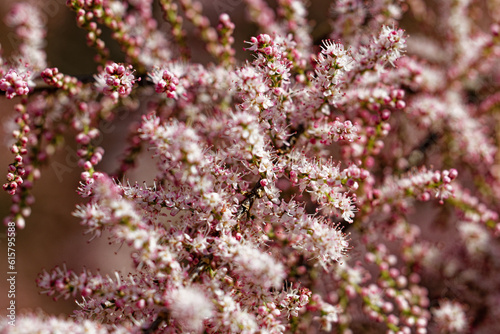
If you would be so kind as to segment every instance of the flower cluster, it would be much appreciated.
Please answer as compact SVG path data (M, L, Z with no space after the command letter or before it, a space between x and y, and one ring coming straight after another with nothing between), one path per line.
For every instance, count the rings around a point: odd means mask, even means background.
M177 98L178 96L176 92L177 88L177 85L179 85L179 79L173 73L168 70L163 70L163 72L160 70L155 70L152 75L151 79L155 84L155 90L157 93L161 93L165 92L169 98Z
M119 97L127 97L131 93L135 80L131 70L133 66L125 66L117 63L113 63L106 66L103 72L95 76L95 84L97 89L107 96L111 97L115 103L118 101Z
M12 156L3 187L13 201L5 221L9 228L30 228L29 216L35 199L32 190L48 162L63 175L68 168L51 159L55 151L71 147L62 140L74 134L74 168L80 168L81 178L77 191L82 200L73 213L92 240L106 235L125 252L130 251L131 272L108 276L86 270L76 272L63 266L41 272L36 282L42 293L55 298L75 299L77 309L68 320L34 312L18 317L15 328L7 319L0 320L0 332L17 333L25 328L51 332L146 333L315 333L323 330L335 333L492 333L500 327L498 304L500 297L500 244L500 155L499 151L500 27L486 24L500 20L500 6L491 1L473 9L472 2L446 0L435 2L388 0L349 0L314 3L303 0L244 0L248 20L258 32L246 38L244 52L253 58L243 61L236 51L238 26L228 13L217 13L214 27L198 0L159 0L159 7L151 1L67 0L67 5L76 15L76 25L85 30L87 44L96 50L97 74L78 77L47 65L44 47L45 26L35 5L16 4L6 20L20 42L11 62L0 59L0 87L8 99L16 99L9 146ZM115 173L98 164L107 158L102 141L117 120L129 126L127 145ZM109 31L124 55L122 64L111 60L105 31ZM313 29L308 11L320 5L330 17ZM138 161L151 161L145 183L137 183ZM216 1L216 8L233 9L227 1ZM190 42L194 33L206 51ZM169 29L163 31L158 8Z
M19 72L15 70L11 69L0 79L0 90L5 91L7 99L12 99L17 95L21 96L29 93L30 72Z
M440 304L439 308L434 309L433 312L437 323L440 328L443 332L464 332L467 328L467 320L463 308L463 306L456 302L451 302L447 300L443 300Z
M46 54L44 49L46 33L45 24L38 8L28 3L20 2L13 6L5 21L9 27L15 28L16 34L17 54L13 55L13 58L17 58L29 66L34 70L40 71L47 66L46 59Z

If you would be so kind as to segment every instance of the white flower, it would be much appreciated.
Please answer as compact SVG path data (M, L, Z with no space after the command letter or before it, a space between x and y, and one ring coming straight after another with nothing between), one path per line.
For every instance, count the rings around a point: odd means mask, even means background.
M271 287L278 288L282 285L283 280L286 276L283 264L282 264L269 255L249 245L244 245L236 244L235 254L232 262L234 265L234 272L241 276L246 278L250 282L262 286L265 290Z
M123 17L125 14L127 9L125 3L124 3L120 1L110 1L108 4L109 9L110 9L113 14L114 17Z
M440 327L448 332L462 332L466 329L467 325L467 321L465 313L462 305L456 302L453 302L446 300L440 302L440 307L433 310L434 319Z
M383 50L387 52L385 57L394 67L394 63L402 54L406 48L406 40L404 36L404 31L401 29L395 30L394 27L384 26L382 30L376 43L380 44Z
M489 235L485 228L480 225L476 223L468 222L460 222L458 228L460 235L463 240L468 252L473 255L475 254L482 253L486 251L490 241Z
M193 331L199 333L203 330L203 321L212 316L212 305L208 298L198 288L192 287L182 287L172 293L170 303L170 309L172 317L180 323L183 328L188 331Z
M209 193L204 195L206 201L210 206L210 207L214 208L221 202L221 198L220 194L213 192Z

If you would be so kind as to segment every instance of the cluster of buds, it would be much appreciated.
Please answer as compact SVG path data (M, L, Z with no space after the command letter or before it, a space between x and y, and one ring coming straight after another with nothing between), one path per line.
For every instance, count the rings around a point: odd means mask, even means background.
M99 90L105 95L111 97L114 103L117 103L119 98L127 97L131 93L133 85L136 81L135 77L134 77L131 65L127 66L121 64L113 63L105 66L105 69L100 74L95 76L95 84L98 90Z
M174 74L167 69L163 70L163 73L160 69L156 69L150 76L151 80L155 83L155 91L158 93L166 93L167 97L177 99L178 95L176 91L179 84L179 78Z
M30 89L29 87L30 77L31 75L29 71L25 72L19 72L11 68L0 80L0 90L5 91L7 99L11 99L18 95L23 96L28 94Z
M47 68L40 73L41 78L49 85L68 92L70 96L75 95L78 93L82 83L78 81L77 78L69 76L59 72L58 68Z
M7 191L10 195L14 195L17 189L23 182L23 177L25 176L26 172L24 161L28 151L28 146L30 130L29 121L30 116L26 111L26 106L22 104L16 105L16 110L19 114L16 118L16 124L18 125L18 129L13 131L13 136L16 140L16 143L11 146L11 151L15 156L14 163L10 164L8 169L7 180L8 182L3 185L3 189Z

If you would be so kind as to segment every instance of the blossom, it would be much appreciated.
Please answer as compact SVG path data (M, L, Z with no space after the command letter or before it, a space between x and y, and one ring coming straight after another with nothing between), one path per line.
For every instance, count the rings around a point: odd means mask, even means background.
M46 30L43 13L40 9L28 3L18 2L11 9L6 18L7 25L16 29L17 37L20 39L15 42L19 43L18 49L19 54L14 56L14 58L18 56L21 58L21 62L25 64L35 71L39 71L46 67L46 54L43 48L45 45Z
M110 333L103 325L97 322L89 320L85 320L80 323L77 323L72 320L59 318L54 316L50 316L43 314L34 313L20 316L16 320L16 327L9 325L8 318L2 318L0 325L0 328L11 333L29 333L58 332L85 333L91 332L98 334ZM126 329L122 327L121 328L117 328L112 332L117 333L126 333Z
M169 303L170 303L170 310L173 318L179 321L184 330L187 330L197 332L201 332L203 328L203 322L212 315L212 307L211 303L198 288L192 287L183 287L172 292Z
M394 27L384 26L376 42L384 51L387 50L387 54L385 55L385 59L393 65L396 60L401 57L406 47L406 40L404 36L404 31L401 29L396 30Z
M247 281L251 284L256 284L264 287L264 289L271 288L280 288L285 277L284 266L279 262L278 262L269 255L249 245L241 245L231 240L228 239L229 247L228 251L233 254L231 262L234 267L234 272L243 279Z
M166 92L168 98L178 98L178 95L176 91L179 84L179 78L173 73L166 69L162 71L161 69L156 69L149 75L151 80L156 85L154 90L158 93Z
M11 68L0 80L0 90L5 91L8 99L11 99L17 95L26 95L29 93L31 80L31 73L28 71L18 71Z
M342 94L340 85L344 82L346 73L351 69L353 60L348 49L347 51L342 44L333 42L328 40L323 42L322 50L317 59L318 64L315 70L317 76L315 79L324 97L328 99L329 103L335 104L335 101L341 98Z
M458 229L462 239L463 239L465 246L470 254L479 254L484 253L487 249L490 237L485 228L476 223L470 222L459 222Z
M464 312L463 306L459 303L447 300L441 300L439 307L433 310L433 314L436 322L441 329L445 331L452 332L463 332L467 329L468 323L467 319Z
M95 87L105 95L110 96L115 103L117 103L119 97L125 97L129 95L136 80L133 74L132 67L123 65L116 63L113 63L106 65L105 69L99 74L95 76Z

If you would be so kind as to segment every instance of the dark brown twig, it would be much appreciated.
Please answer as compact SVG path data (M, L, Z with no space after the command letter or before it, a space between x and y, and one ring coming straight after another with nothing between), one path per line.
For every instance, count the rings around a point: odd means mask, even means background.
M143 334L148 334L152 333L158 329L162 322L168 322L169 317L169 313L167 309L162 309L158 314L155 320L147 328L143 328L142 331Z

